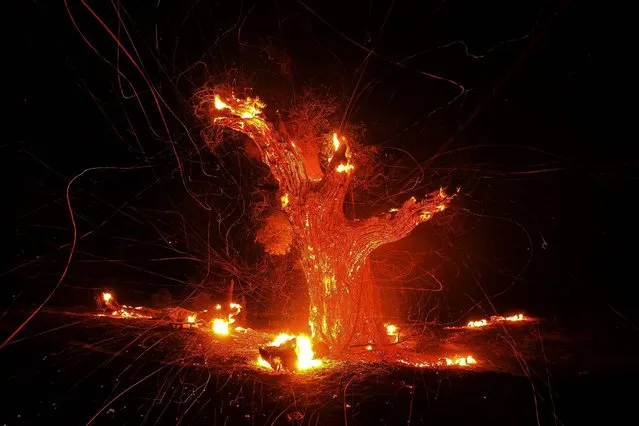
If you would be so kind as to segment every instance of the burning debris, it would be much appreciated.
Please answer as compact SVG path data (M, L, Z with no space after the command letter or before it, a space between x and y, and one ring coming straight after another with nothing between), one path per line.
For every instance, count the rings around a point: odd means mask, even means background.
M109 316L115 318L124 318L147 319L153 318L153 315L142 307L141 306L135 307L124 305L119 305L111 292L103 292L98 300L98 304L103 312L97 316Z
M491 316L489 320L485 319L478 320L474 321L470 321L466 326L466 328L479 328L489 326L497 323L506 322L518 322L531 321L532 319L523 315L522 313L517 314L505 317L503 316Z
M258 359L257 364L262 367L271 368L276 371L289 371L287 372L306 370L318 367L323 363L321 359L316 359L311 338L304 335L293 336L288 334L282 333L277 336L273 341L266 346L259 348L260 357Z
M97 316L127 319L164 319L169 320L173 328L183 328L188 329L199 328L201 324L206 322L205 318L210 317L207 310L198 313L181 307L176 307L166 308L158 310L140 306L134 307L126 305L119 305L116 300L112 292L103 292L98 300L98 305L102 312ZM241 305L236 303L230 303L227 309L223 309L222 305L215 305L215 316L211 322L213 333L221 335L229 335L229 325L235 323L235 316L239 314L241 310Z
M397 343L399 340L399 330L397 326L392 324L387 324L385 325L386 333L391 339L391 343ZM367 349L368 349L368 346L372 346L368 344ZM372 348L368 350L373 350L372 349Z
M216 342L223 344L234 342L233 345L240 345L244 342L249 345L257 339L266 339L269 335L239 326L234 326L237 317L242 310L242 305L233 302L215 305L213 309L195 312L179 307L156 310L143 307L133 307L118 304L112 292L105 292L100 295L98 303L103 312L97 316L132 319L168 319L174 328L201 329L199 325L210 322L211 328L202 331L224 337L228 336L231 340L222 339ZM329 355L329 346L323 342L313 342L312 338L304 334L294 335L281 332L265 345L258 348L259 355L255 365L274 371L293 373L314 370L326 364L322 359ZM404 359L396 360L401 364L419 368L464 367L468 367L478 363L472 355L444 357L431 361ZM382 345L394 345L399 342L400 327L394 324L386 323L384 329L389 340ZM521 321L525 318L522 314L509 317L492 317L491 321ZM364 348L368 351L374 350L380 343L370 341ZM233 332L239 332L235 336Z
M476 359L472 355L462 356L455 355L451 358L446 357L442 357L436 360L431 362L427 361L413 361L402 359L398 360L398 363L409 366L417 368L434 368L448 366L448 367L455 366L466 367L477 364Z
M223 306L221 304L217 304L215 307L217 317L213 319L211 323L212 327L212 330L215 334L224 336L229 335L230 329L230 325L235 323L235 317L240 313L242 308L240 304L230 302L227 309L223 309Z

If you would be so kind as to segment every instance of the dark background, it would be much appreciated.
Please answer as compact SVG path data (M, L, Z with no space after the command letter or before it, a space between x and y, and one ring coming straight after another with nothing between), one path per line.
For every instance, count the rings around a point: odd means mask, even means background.
M80 238L67 277L50 302L50 306L87 305L99 289L110 286L123 299L142 303L163 287L178 299L191 292L194 283L214 284L233 275L218 264L207 271L207 240L224 261L241 265L241 284L257 302L263 293L247 279L262 261L261 251L252 244L254 224L248 215L255 186L264 180L265 171L229 144L215 156L207 152L200 136L201 124L193 114L192 95L209 80L250 86L273 108L287 108L307 86L323 88L337 96L343 111L354 93L349 121L366 125L366 141L401 163L401 178L390 191L419 176L415 164L427 165L423 180L416 187L417 196L437 185L461 185L461 194L450 213L375 254L380 287L394 296L388 314L405 318L435 319L425 314L433 307L440 321L460 320L473 307L490 310L488 298L499 312L522 310L541 317L604 316L620 321L632 320L636 221L633 203L637 185L631 136L623 133L626 114L618 98L626 89L608 28L613 24L609 11L577 1L485 2L294 2L137 1L133 2L90 2L95 13L123 44L165 103L160 105L166 128L144 79L97 20L80 2L21 2L5 52L9 109L2 148L5 211L10 212L2 288L11 310L39 304L55 286L67 260L72 232L65 196L67 182L88 167L105 166L137 169L90 171L75 182L70 191ZM193 193L213 206L209 213L184 191L172 145L183 162L185 179ZM414 270L402 285L422 290L397 290L391 267ZM372 215L390 207L382 202L357 210ZM175 248L197 260L159 260L177 256ZM432 77L427 73L453 80L465 88Z

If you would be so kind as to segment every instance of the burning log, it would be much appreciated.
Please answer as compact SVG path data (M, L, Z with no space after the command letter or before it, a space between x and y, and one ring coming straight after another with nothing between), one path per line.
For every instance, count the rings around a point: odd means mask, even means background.
M266 346L259 348L260 357L257 362L259 366L270 368L276 371L284 370L289 372L305 370L318 367L322 365L322 361L316 358L313 349L313 343L309 337L302 335L294 336L283 333L277 336L273 341Z
M293 372L296 368L298 359L295 351L296 347L296 338L292 338L278 346L264 347L259 348L259 352L261 359L268 363L273 370L278 371L285 370L283 371Z

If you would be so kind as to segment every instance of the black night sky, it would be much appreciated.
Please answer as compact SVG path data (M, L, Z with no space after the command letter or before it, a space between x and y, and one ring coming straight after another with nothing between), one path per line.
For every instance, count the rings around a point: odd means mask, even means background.
M633 198L638 186L632 137L624 134L619 94L627 90L615 64L606 13L588 2L548 0L532 1L247 1L121 1L97 2L21 2L12 19L17 25L5 42L5 89L9 103L2 148L5 211L9 211L2 281L3 292L2 339L11 333L53 291L66 265L73 236L66 196L68 182L79 236L69 271L45 307L92 309L97 292L108 286L133 303L145 303L162 288L181 301L200 283L215 294L217 284L235 275L219 265L207 270L207 245L249 276L262 265L279 266L253 244L255 189L269 184L266 170L230 143L213 156L201 141L202 124L193 113L193 94L210 80L251 88L274 110L287 108L309 87L338 98L342 114L349 104L348 121L366 126L365 143L377 146L395 179L384 189L393 193L413 184L417 196L439 185L461 188L460 195L446 216L374 254L376 263L411 270L404 285L421 291L398 290L390 268L380 266L378 278L383 294L393 295L387 312L398 319L461 322L471 313L522 311L549 321L599 322L637 338L634 264L637 229ZM353 214L375 215L406 199L407 195L373 198L356 206ZM271 295L240 276L239 281L258 312ZM184 190L188 189L214 207L207 212ZM162 95L157 105L148 86ZM177 168L176 155L183 161L183 176Z

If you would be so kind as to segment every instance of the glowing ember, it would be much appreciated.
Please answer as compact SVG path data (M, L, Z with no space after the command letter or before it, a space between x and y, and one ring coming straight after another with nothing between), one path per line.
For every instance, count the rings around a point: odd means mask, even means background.
M102 297L104 301L104 302L108 303L112 298L113 297L111 293L105 292L103 294L102 292Z
M289 202L289 198L288 194L285 194L280 197L282 208L286 208L288 206Z
M216 109L221 110L227 108L229 108L229 106L222 101L219 96L216 95L214 99L214 104Z
M371 351L373 350L373 346L371 345L367 345L366 348L366 350Z
M196 319L196 315L189 315L187 318L187 322L190 323L195 323Z
M295 344L294 349L297 359L296 368L301 371L322 366L322 360L314 358L314 353L312 347L312 342L310 337L301 334L297 336L290 335L285 333L281 333L271 342L266 347L278 347L285 343L295 339ZM259 356L257 361L257 365L263 367L272 368L276 369L271 364Z
M314 359L314 353L312 349L312 343L309 337L300 335L297 338L296 352L298 357L297 368L301 370L309 369L320 366L322 363L322 361L318 359Z
M515 314L517 315L510 316L505 318L506 321L523 321L524 319L524 318L523 314Z
M338 150L340 146L340 142L336 133L333 133L333 146L335 151L337 151Z
M240 100L233 96L225 101L218 95L215 95L213 102L215 109L219 111L226 110L230 111L234 115L238 116L242 119L246 119L248 120L253 119L260 115L262 109L265 105L257 98L252 98L248 97L244 100Z
M474 328L483 327L487 325L488 323L486 319L481 319L483 320L474 321L470 321L467 325L468 328Z
M120 309L112 311L111 316L116 318L137 319L149 319L154 318L150 315L146 315L139 312L143 307L138 307L134 308L129 306L123 305Z
M235 316L239 314L241 310L241 305L236 303L230 303L229 308L230 310L226 318L214 318L212 322L212 330L215 334L222 335L228 335L230 331L230 325L235 323ZM216 311L222 311L222 305L218 304L214 307Z
M228 335L229 333L229 324L227 320L217 318L213 320L213 322L212 329L215 334L222 335Z
M462 367L468 367L477 364L477 360L471 355L468 355L464 357L455 355L453 358L443 357L435 361L431 362L427 361L413 361L402 359L398 360L399 363L409 366L417 368L431 368L447 366L449 367L453 367L457 366Z
M345 164L341 163L335 168L336 172L341 173L346 173L350 171L354 170L354 165L350 163Z
M422 221L426 221L431 219L432 215L432 213L428 211L424 211L420 216L420 218Z
M393 338L393 343L397 343L399 339L399 332L398 327L392 324L387 324L386 327L386 331L387 335Z
M272 368L271 365L260 356L257 361L257 365L264 368L270 369Z
M531 320L523 315L524 314L519 313L519 314L512 315L507 317L501 316L491 316L489 320L483 319L475 321L471 321L467 324L466 328L478 328L487 326L491 325L495 323L504 322L519 322Z
M477 363L475 359L470 354L469 356L463 357L456 356L453 358L444 358L446 365L451 366L451 365L466 366L470 365L475 364Z

